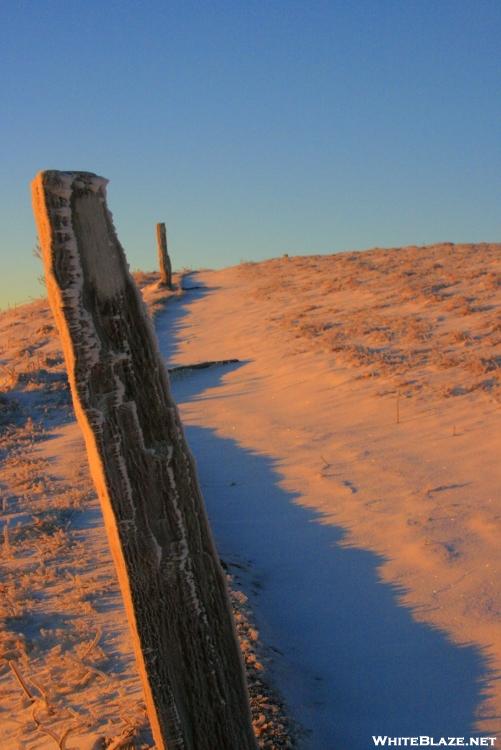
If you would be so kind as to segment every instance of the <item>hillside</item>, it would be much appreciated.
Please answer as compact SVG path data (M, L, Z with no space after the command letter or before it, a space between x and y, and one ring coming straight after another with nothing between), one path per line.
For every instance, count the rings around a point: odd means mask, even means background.
M387 734L467 734L465 726L493 734L500 729L501 604L499 531L501 471L499 462L501 355L501 245L444 245L277 259L196 275L196 283L206 287L184 302L173 322L179 343L172 353L175 363L238 357L240 365L194 387L178 385L182 416L208 481L205 490L216 533L229 550L253 560L266 592L251 596L251 603L280 650L291 648L296 666L287 664L282 684L288 701L304 725L317 727L310 747L319 748L339 738L340 747L365 748L372 727ZM220 453L241 467L245 479L235 479L234 495L218 497L210 461L203 459L217 438ZM314 666L321 681L314 687L306 678ZM235 523L242 537L232 544ZM255 512L239 513L249 503Z
M186 276L186 285L201 288L165 298L153 275L138 275L148 305L154 313L161 350L171 366L238 358L233 366L173 373L172 384L197 462L220 553L231 575L236 616L251 681L256 734L262 747L290 747L282 708L270 685L287 700L291 716L302 725L301 748L362 750L377 722L385 734L415 730L459 734L475 729L485 734L501 731L501 615L499 525L501 514L499 449L501 393L501 245L445 245L379 250L324 256L286 257ZM117 747L135 737L136 747L151 746L124 617L79 434L74 422L58 342L45 299L0 313L0 433L3 544L0 559L2 610L0 689L5 750L54 748L68 729L67 748ZM416 712L427 726L410 724Z

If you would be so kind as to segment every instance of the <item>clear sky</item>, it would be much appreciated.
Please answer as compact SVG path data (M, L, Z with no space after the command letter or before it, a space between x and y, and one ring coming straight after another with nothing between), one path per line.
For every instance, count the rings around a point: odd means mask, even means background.
M31 254L36 241L28 184L39 169L84 169L109 178L108 200L132 269L155 267L155 222L166 221L174 266L220 266L283 254L326 253L347 249L449 241L501 241L501 0L198 0L2 0L0 11L0 306L41 295L38 263Z

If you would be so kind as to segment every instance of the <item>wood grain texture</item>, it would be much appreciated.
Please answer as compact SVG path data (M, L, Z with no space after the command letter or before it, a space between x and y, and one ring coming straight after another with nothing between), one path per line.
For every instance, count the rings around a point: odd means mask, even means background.
M213 543L194 465L170 391L166 370L158 351L155 336L139 293L131 277L106 204L106 180L90 173L48 171L39 173L33 182L33 205L43 254L49 299L63 345L76 416L84 434L91 471L100 498L106 528L123 596L157 750L256 750L252 728L244 673L230 608L225 578Z

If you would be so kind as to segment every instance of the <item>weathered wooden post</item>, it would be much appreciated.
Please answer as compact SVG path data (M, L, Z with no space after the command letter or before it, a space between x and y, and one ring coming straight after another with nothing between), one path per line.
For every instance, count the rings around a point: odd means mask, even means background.
M225 579L212 540L194 465L170 391L165 368L158 351L155 336L137 289L131 277L106 204L106 180L91 173L47 171L39 173L33 182L33 203L45 268L49 299L63 345L75 412L85 438L90 466L98 494L126 608L157 750L255 750L244 673L230 608Z
M165 223L157 223L156 228L159 267L160 271L160 283L171 288L172 286L172 274L171 261L168 252L167 241L167 237Z

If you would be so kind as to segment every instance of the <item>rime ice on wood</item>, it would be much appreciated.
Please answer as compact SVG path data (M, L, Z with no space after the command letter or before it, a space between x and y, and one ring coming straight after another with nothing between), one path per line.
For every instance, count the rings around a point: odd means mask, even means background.
M93 478L100 498L106 527L126 607L155 741L158 750L255 750L243 670L232 619L224 576L213 544L191 454L188 449L153 331L138 291L130 274L106 204L106 180L89 173L47 171L39 173L33 183L33 202L45 267L49 299L63 344L75 411L84 435Z
M172 285L172 274L171 261L168 252L167 241L167 237L165 223L157 223L156 228L158 253L158 257L160 274L160 283L170 288Z

